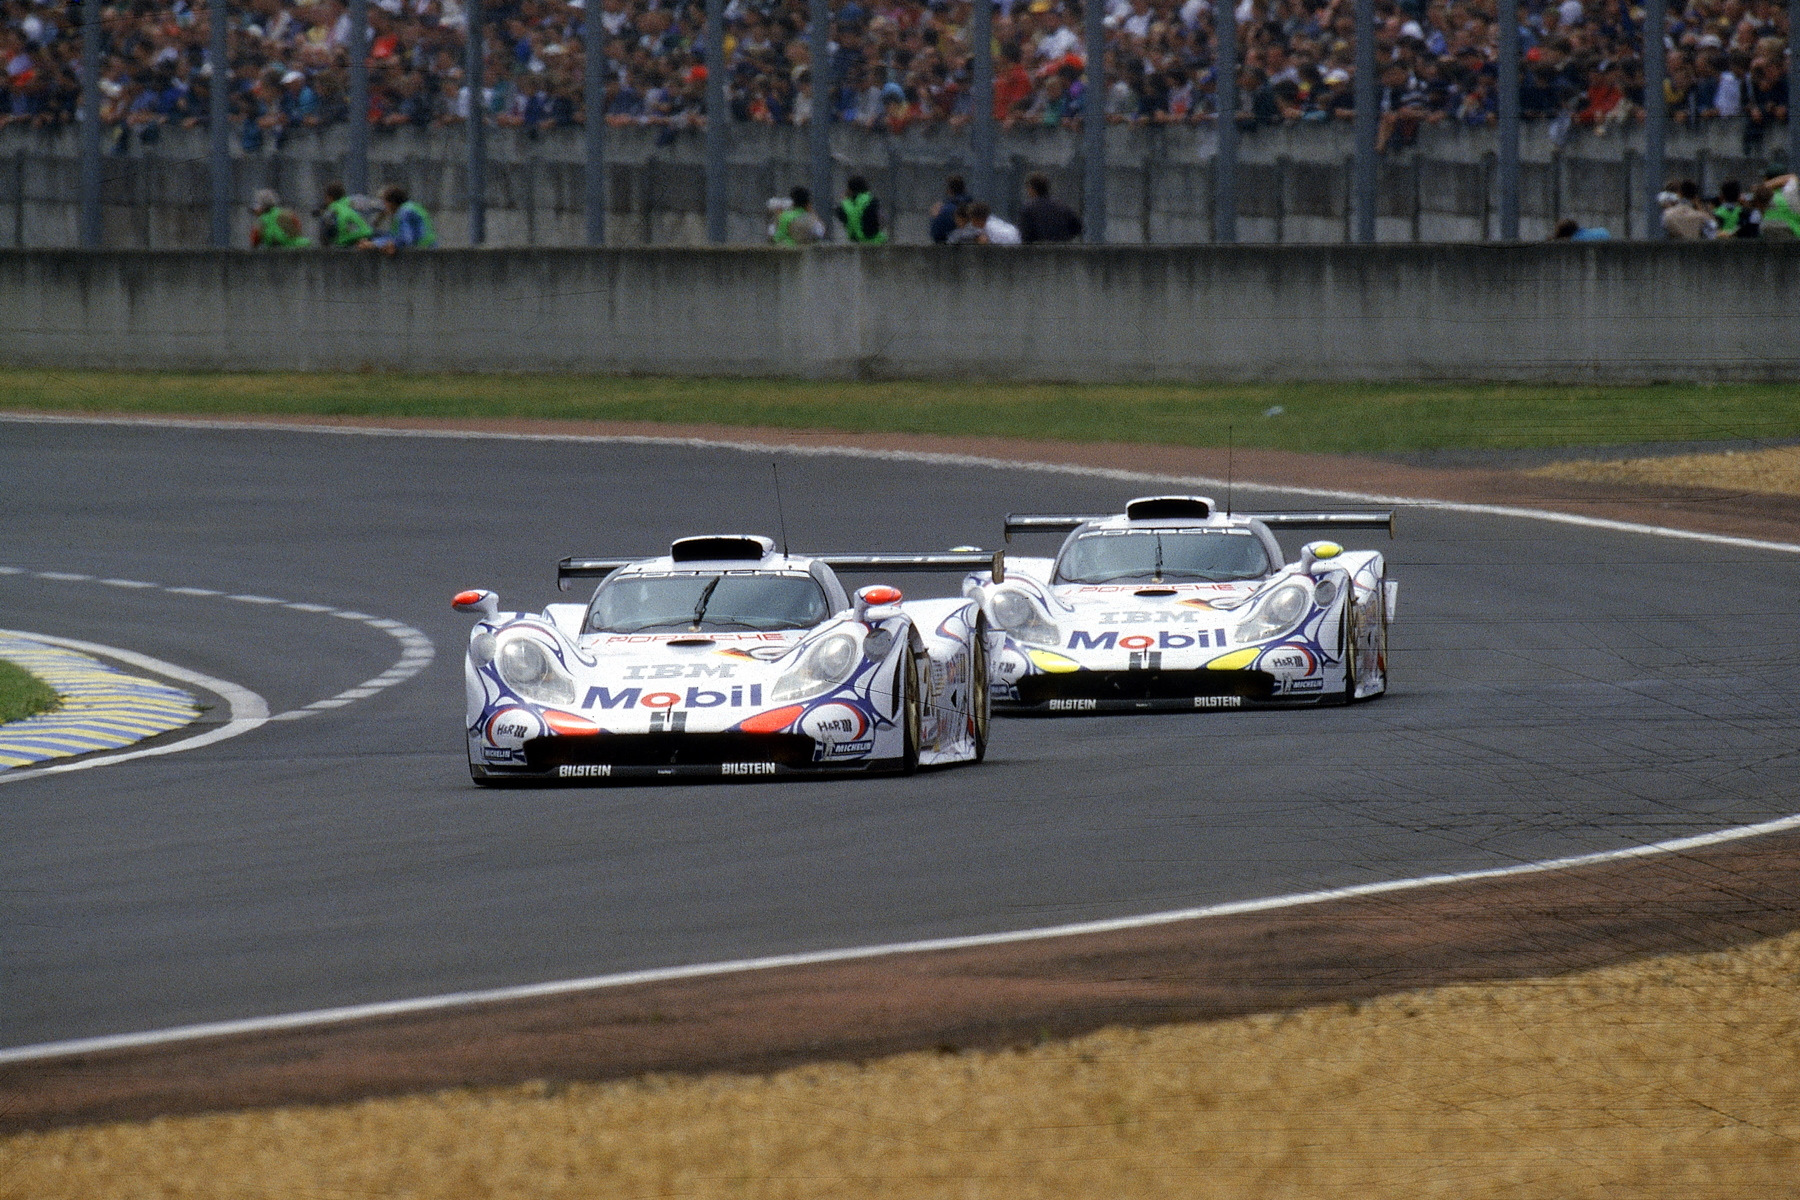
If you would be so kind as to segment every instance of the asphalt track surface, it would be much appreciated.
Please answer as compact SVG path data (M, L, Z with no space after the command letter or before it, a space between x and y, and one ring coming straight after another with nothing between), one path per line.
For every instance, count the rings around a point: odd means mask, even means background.
M1063 473L658 445L0 423L0 566L0 625L127 648L252 689L279 715L351 689L394 663L395 643L366 624L274 606L35 574L120 578L353 609L416 626L438 647L428 670L376 694L195 750L18 783L0 790L0 1047L699 962L1025 928L1593 852L1777 818L1795 810L1796 560L1754 549L1431 509L1404 512L1397 542L1379 541L1401 586L1389 698L1350 709L998 721L987 764L899 779L486 792L469 785L461 742L461 652L469 624L447 601L464 586L495 586L508 608L554 601L554 560L566 554L651 554L685 533L775 530L769 462L779 456L794 549L917 551L996 542L1006 510L1107 510L1157 486ZM1238 489L1239 505L1318 508L1314 499Z

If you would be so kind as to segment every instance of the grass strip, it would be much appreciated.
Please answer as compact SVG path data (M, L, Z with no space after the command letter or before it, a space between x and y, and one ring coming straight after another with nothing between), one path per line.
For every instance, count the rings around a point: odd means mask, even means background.
M1529 385L1328 383L1232 385L1076 385L999 383L877 382L536 375L367 374L226 374L0 370L0 409L161 414L630 420L826 430L1217 446L1233 437L1238 445L1312 452L1381 453L1436 449L1513 449L1667 441L1800 437L1800 390L1784 385L1691 385L1560 387Z
M0 1141L0 1196L53 1200L155 1195L170 1200L286 1200L298 1196L403 1196L414 1198L764 1197L791 1200L878 1198L1206 1200L1252 1196L1350 1196L1400 1200L1558 1200L1585 1195L1680 1200L1793 1194L1800 1141L1800 933L1726 952L1658 958L1556 978L1450 987L1276 1015L1146 1030L1109 1030L1075 1040L1010 1051L905 1055L867 1065L814 1065L764 1077L649 1078L617 1083L478 1088L333 1106L210 1115L23 1134Z
M52 688L14 663L0 659L0 725L50 711L58 706L61 698Z

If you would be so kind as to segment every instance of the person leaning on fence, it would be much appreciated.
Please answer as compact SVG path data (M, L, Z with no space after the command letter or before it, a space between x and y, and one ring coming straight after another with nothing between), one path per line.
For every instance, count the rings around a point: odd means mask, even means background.
M951 234L957 226L956 212L970 202L965 180L961 175L952 175L947 178L945 196L931 212L928 229L932 242L940 244L947 243Z
M1027 187L1030 197L1021 209L1018 227L1024 243L1071 243L1083 233L1082 220L1071 208L1051 198L1051 188L1049 178L1044 173L1034 173L1027 179Z
M319 232L321 244L337 247L354 247L373 238L375 232L366 218L356 209L347 196L343 184L334 181L324 188L326 202L319 214L320 225Z
M814 244L824 239L825 228L811 210L811 192L805 186L797 186L791 190L788 205L777 212L770 229L771 242L776 245L791 246Z
M1753 204L1762 211L1761 237L1772 240L1800 240L1800 175L1785 174L1769 177L1755 190Z
M434 225L429 214L422 206L411 200L406 190L398 185L389 185L380 193L386 213L385 228L359 245L392 254L401 249L429 249L436 246L437 238Z
M853 176L847 181L846 196L836 207L836 215L844 224L850 240L855 243L870 245L886 244L889 234L881 225L879 202L870 192L866 179L860 176Z
M302 226L298 214L280 205L278 194L269 189L261 189L254 194L252 211L256 219L251 230L250 243L252 248L302 248L311 246L311 240L301 235Z

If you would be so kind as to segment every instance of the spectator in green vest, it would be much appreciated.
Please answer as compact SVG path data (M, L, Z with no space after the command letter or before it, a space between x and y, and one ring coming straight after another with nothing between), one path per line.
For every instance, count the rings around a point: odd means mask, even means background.
M882 228L878 201L870 192L866 179L859 175L847 180L846 198L839 203L836 210L837 216L845 224L847 233L852 242L872 245L885 244L888 240L888 232Z
M369 223L347 198L344 186L337 181L325 186L324 193L326 203L320 212L320 240L322 244L335 247L354 247L373 238L374 231Z
M280 205L278 193L266 188L256 191L251 210L256 219L251 230L250 244L252 248L303 248L311 245L311 240L301 235L301 221L296 213Z
M364 243L369 247L392 254L401 249L428 249L436 246L437 238L434 225L428 212L419 204L411 200L407 191L398 185L389 185L382 190L381 196L386 213L385 229Z
M1756 196L1762 209L1761 236L1772 240L1785 240L1800 239L1800 175L1784 174L1770 177L1757 189Z
M825 234L824 226L811 211L811 194L809 188L797 186L790 191L790 204L778 212L771 228L771 240L775 245L793 246L813 244L822 240Z

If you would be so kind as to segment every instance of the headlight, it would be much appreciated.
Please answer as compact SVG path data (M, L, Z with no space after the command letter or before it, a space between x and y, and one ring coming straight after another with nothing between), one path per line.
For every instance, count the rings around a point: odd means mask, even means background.
M1310 611L1311 589L1303 583L1291 581L1274 589L1261 603L1245 623L1238 628L1234 639L1239 643L1258 642L1286 634Z
M521 636L505 640L501 643L496 657L497 669L502 680L522 698L539 703L573 704L575 699L575 688L572 680L564 674L549 650L535 639Z
M770 694L771 701L778 703L808 698L841 684L851 675L862 657L860 639L850 632L840 631L831 634L812 644L803 654L798 663L777 680Z
M990 609L996 624L1022 642L1032 644L1052 646L1060 644L1060 636L1054 625L1047 620L1038 605L1024 592L1011 589L996 590L990 600Z

